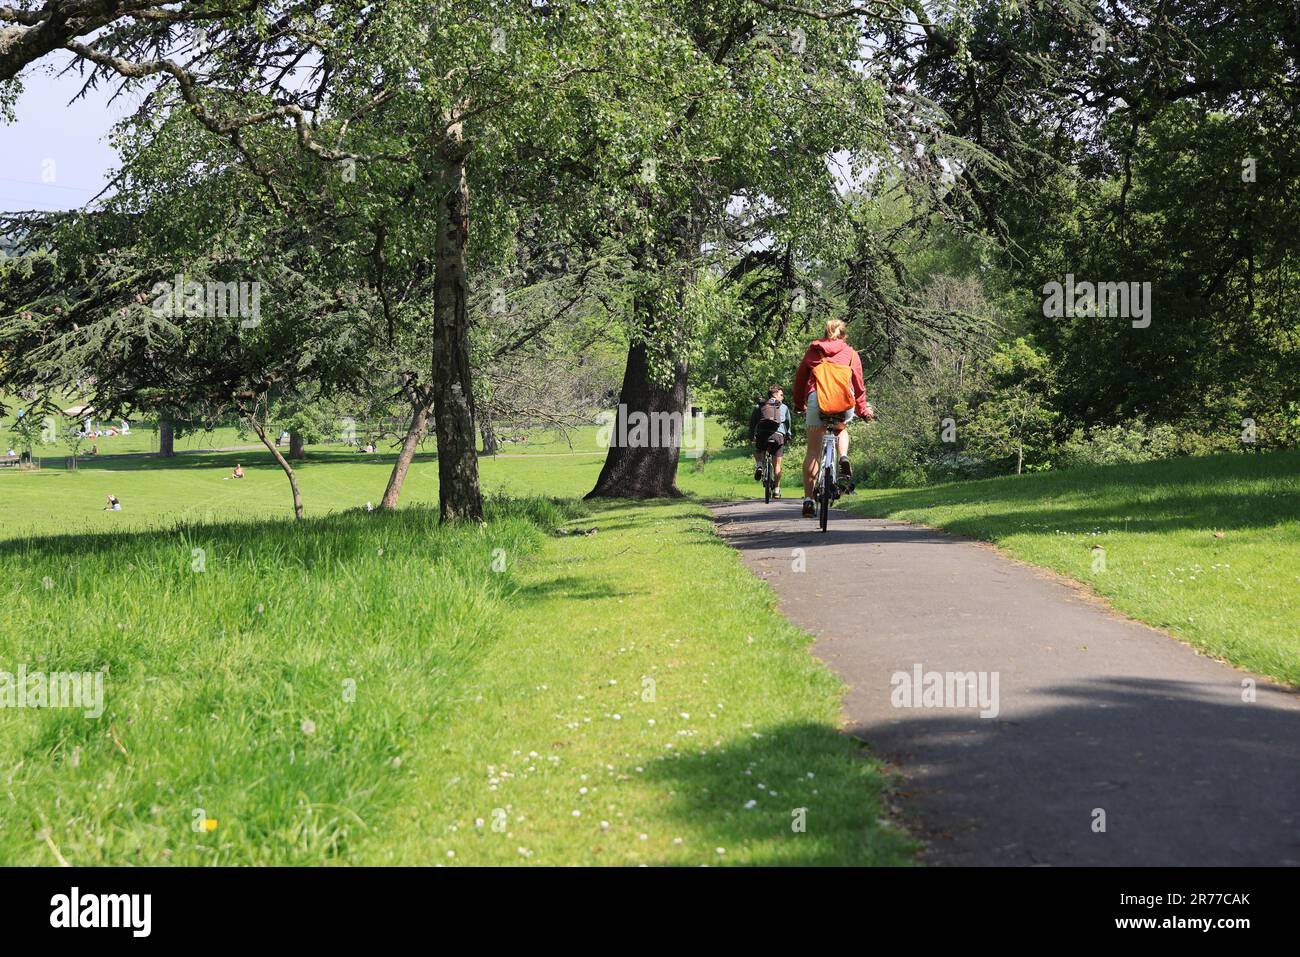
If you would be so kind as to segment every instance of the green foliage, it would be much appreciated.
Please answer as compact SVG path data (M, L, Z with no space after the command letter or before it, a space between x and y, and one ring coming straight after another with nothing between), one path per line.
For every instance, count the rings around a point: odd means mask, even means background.
M49 432L46 421L47 417L38 410L30 407L18 409L9 429L9 433L19 451L25 455L30 456L33 450L46 443Z
M998 460L1014 460L1016 473L1020 472L1027 466L1045 465L1052 446L1052 427L1058 415L1050 406L1053 385L1053 374L1047 355L1022 338L1003 344L984 361L992 390L965 415L959 416L958 421L969 421L964 430L966 443L979 454Z

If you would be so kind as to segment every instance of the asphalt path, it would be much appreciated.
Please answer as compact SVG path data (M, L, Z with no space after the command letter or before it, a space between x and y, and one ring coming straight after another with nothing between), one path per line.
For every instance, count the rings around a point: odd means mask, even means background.
M766 504L760 501L715 507L718 531L774 589L786 617L817 637L813 651L846 682L845 729L897 766L904 778L898 802L931 863L963 865L1300 865L1300 698L1295 691L1206 657L1171 636L1117 615L1096 599L1051 574L1011 560L990 547L910 523L833 513L827 534L799 515L799 498Z

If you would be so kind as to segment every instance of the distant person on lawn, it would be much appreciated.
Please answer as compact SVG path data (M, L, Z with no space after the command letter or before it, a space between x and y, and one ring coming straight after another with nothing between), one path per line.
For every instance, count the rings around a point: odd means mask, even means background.
M103 509L106 510L121 511L121 506L120 501L111 493L107 497L108 505Z
M241 464L237 463L231 477L235 479L240 479L244 478L244 471Z
M784 402L784 391L780 385L771 385L767 399L758 403L752 411L749 424L750 438L754 445L755 471L755 481L763 481L762 466L764 452L770 447L774 462L774 498L780 498L780 485L784 444L791 438L791 416L789 408Z

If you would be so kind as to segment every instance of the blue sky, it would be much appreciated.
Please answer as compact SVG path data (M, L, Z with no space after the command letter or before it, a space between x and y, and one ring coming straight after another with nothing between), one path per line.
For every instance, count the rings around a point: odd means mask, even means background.
M27 70L22 78L25 90L15 109L16 117L12 124L0 124L0 211L73 209L84 204L102 188L118 160L107 140L108 129L138 104L139 94L126 94L110 106L112 87L102 87L74 103L69 103L81 87L79 77L73 73L58 78L54 72L67 60L51 57L54 68L43 66Z

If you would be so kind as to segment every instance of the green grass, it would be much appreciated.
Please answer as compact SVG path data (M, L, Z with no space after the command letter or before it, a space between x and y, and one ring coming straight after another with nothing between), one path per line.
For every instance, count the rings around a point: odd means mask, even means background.
M859 490L850 507L868 514L906 519L996 543L1015 558L1054 570L1090 586L1123 613L1165 629L1207 653L1263 674L1300 686L1300 450L1265 454L1234 454L991 479L913 490ZM1094 569L1094 545L1104 549L1104 568Z
M343 512L380 495L389 463L318 449L300 471L311 518L300 526L288 520L287 484L267 456L193 455L170 460L104 460L76 471L4 474L0 591L10 626L0 637L0 670L107 671L104 715L92 720L77 710L0 708L0 864L238 864L907 863L913 846L898 829L881 822L888 779L878 764L837 731L840 685L807 651L807 639L776 613L773 596L713 534L706 510L696 502L603 505L575 520L594 535L553 537L550 526L576 517L581 506L495 497L483 528L441 528L436 523L436 465L417 461L398 514ZM600 457L531 455L482 461L485 488L573 496L591 488ZM698 470L683 464L682 485L717 498L744 486L744 453L725 453ZM250 471L243 483L222 480L237 456ZM107 490L123 499L123 513L99 511ZM792 832L792 813L806 808L806 832ZM195 819L215 819L214 831L193 831Z
M412 864L444 859L473 864L547 863L620 864L893 864L907 861L911 844L895 827L880 823L881 767L837 731L839 683L807 654L807 638L775 613L773 596L714 535L708 514L694 503L604 506L577 527L600 529L595 535L549 540L538 558L523 564L502 633L485 649L476 681L470 682L441 736L442 754L422 766L393 827L364 848L378 862ZM806 832L792 832L793 813L806 808Z
M292 505L286 478L267 450L224 453L191 453L164 460L145 456L83 461L76 472L49 465L38 471L0 470L0 536L168 528L177 521L220 522L235 516L245 519L292 516ZM568 447L554 436L541 435L529 453L480 458L481 481L485 492L579 498L593 487L604 459L584 446L595 445L595 428L574 431L576 454L565 454ZM308 516L318 516L380 502L395 457L389 452L367 455L335 446L312 446L307 461L294 463ZM711 427L709 462L683 457L678 480L683 490L702 498L723 499L751 493L743 452L720 452L721 427ZM402 491L402 505L437 504L437 467L434 455L418 454ZM110 492L122 501L122 512L102 511ZM236 461L245 465L246 479L228 480Z
M266 452L101 460L75 471L0 472L0 589L9 626L0 637L0 670L107 671L105 714L96 720L71 710L0 709L0 863L553 864L908 863L913 845L885 819L885 769L838 732L840 684L807 653L807 638L776 613L773 596L715 536L701 501L754 495L749 454L736 449L683 460L678 482L689 498L656 504L576 504L594 482L602 460L538 440L526 454L480 460L491 513L483 528L442 528L436 523L437 465L425 455L414 464L398 514L358 514L356 507L380 497L392 459L316 447L299 471L310 520L292 523L285 480ZM1088 583L1116 606L1236 663L1299 684L1300 452L1199 459L992 480L917 490L860 490L850 507L949 528ZM594 535L553 536L555 524L600 530ZM111 490L125 503L119 514L99 510ZM242 483L223 479L237 459L249 470ZM1093 573L1093 545L1105 547L1106 570ZM197 812L218 822L214 831L192 830ZM806 808L806 833L790 829L798 808Z

